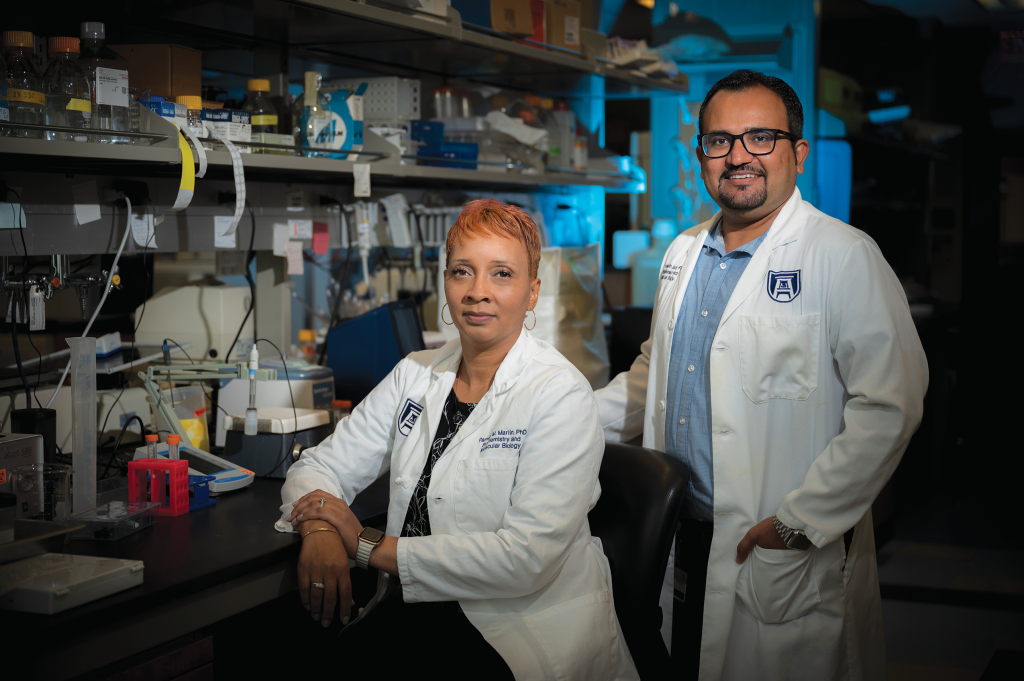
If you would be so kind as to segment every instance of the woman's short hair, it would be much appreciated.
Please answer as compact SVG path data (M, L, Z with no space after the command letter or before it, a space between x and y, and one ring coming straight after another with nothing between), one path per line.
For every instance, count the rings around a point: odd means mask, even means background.
M536 225L527 212L517 206L504 204L494 199L480 199L466 203L457 220L448 233L446 241L446 263L450 260L452 251L456 245L461 245L468 235L495 235L519 241L525 246L529 261L529 275L532 281L537 275L539 266L541 246L539 233Z

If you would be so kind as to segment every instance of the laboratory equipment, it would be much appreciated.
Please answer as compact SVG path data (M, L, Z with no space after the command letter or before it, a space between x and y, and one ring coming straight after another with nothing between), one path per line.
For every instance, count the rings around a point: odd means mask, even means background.
M6 585L0 600L0 608L4 609L42 614L54 614L142 584L144 564L138 560L44 553L39 555L12 563L0 567L0 584Z
M166 442L168 447L168 458L174 460L180 459L179 453L179 449L181 438L182 437L176 434L172 434L167 436ZM154 458L155 456L155 450L154 452Z
M344 418L350 414L352 409L352 402L349 400L333 400L331 404L332 408L333 421L332 425L335 426Z
M86 540L116 541L128 535L146 528L157 522L160 507L158 503L143 501L113 501L74 517L71 522L84 525L84 529L75 534L71 539Z
M251 131L254 136L263 133L278 134L278 117L277 112L268 97L270 90L270 81L266 79L248 79L247 84L247 93L241 109L251 114Z
M92 128L98 130L127 131L130 126L129 108L130 104L128 62L105 45L105 25L101 22L82 22L81 28L80 60L88 79L91 90L93 107ZM92 139L98 143L116 144L129 144L129 137L98 135Z
M162 403L167 405L174 415L173 421L166 419L162 411L156 408L161 401L151 396L147 401L153 409L156 428L158 432L179 434L186 442L199 449L208 450L210 442L207 429L205 389L199 385L192 385L162 390Z
M33 33L26 31L4 31L2 35L3 57L7 64L6 76L8 88L7 96L10 122L40 125L45 124L45 109L46 103L41 74L33 60L34 44ZM6 130L7 136L27 138L42 139L44 133L39 130L29 130L10 128Z
M575 140L575 115L566 102L557 102L550 116L553 122L553 129L549 127L549 141L548 166L555 168L561 168L565 169L572 168L572 152Z
M0 545L14 541L14 528L16 517L17 498L15 494L8 492L0 492Z
M225 459L240 467L255 471L263 477L284 478L288 470L297 458L297 453L302 449L318 445L333 432L328 411L323 410L272 407L258 409L257 432L254 437L242 432L246 425L247 417L240 414L224 417L224 426L227 433L224 454Z
M333 374L330 368L307 363L296 359L288 359L286 372L280 358L260 359L260 367L276 370L276 379L263 382L259 387L255 404L256 408L273 407L291 407L293 398L296 408L331 410L331 403L335 396ZM232 379L222 381L218 396L218 405L228 414L244 413L248 405L249 383L247 379ZM215 441L216 446L224 446L226 433L222 418L217 418Z
M92 96L88 77L79 60L80 50L80 39L71 37L50 37L48 41L48 52L51 60L43 76L43 82L46 95L46 124L87 130L92 127ZM51 130L45 132L46 139L53 141L65 141L86 142L90 137L85 133L71 133Z
M17 500L13 472L14 467L28 465L40 465L44 463L45 446L40 435L14 434L12 435L0 435L0 545L14 540L14 521L17 516Z
M298 333L298 338L300 345L300 358L314 364L316 360L316 332L312 329L301 329Z
M662 262L665 253L677 233L674 221L666 219L657 219L651 230L651 245L648 249L634 253L630 258L631 278L631 305L649 307L653 306L655 294L659 281Z
M216 499L210 496L210 483L215 479L214 476L209 476L189 474L188 478L189 490L189 512L212 506L216 504Z
M334 373L335 394L344 395L357 405L397 364L400 360L412 352L425 349L418 309L414 300L406 299L392 302L337 325L329 331L327 339L328 351L327 363Z
M321 91L321 74L307 70L304 74L304 89L301 95L296 99L292 109L293 132L296 146L327 149L331 148L334 133L329 102ZM306 157L327 157L327 154L316 152L303 152Z
M96 338L75 337L68 339L71 348L70 371L72 398L72 460L76 474L73 505L76 514L95 508L96 480L97 413L96 386Z
M72 467L65 464L36 463L27 465L15 466L10 470L17 502L16 518L23 519L58 521L66 521L71 517L70 498L70 478L73 471Z
M213 480L209 482L209 489L214 495L243 488L251 484L254 478L254 474L251 470L240 468L234 464L224 459L186 445L179 445L179 452L180 460L188 463L188 475L200 475L213 476ZM137 447L133 459L138 460L150 458L146 447ZM156 459L167 459L168 449L166 444L158 445Z
M150 458L157 458L157 449L159 442L159 435L155 434L147 434L145 437L147 455Z
M158 515L175 517L188 512L188 462L163 458L137 459L128 463L129 502L140 502L148 500L159 505Z
M581 127L577 126L575 132L573 151L573 169L578 170L587 170L589 163L588 138L584 133Z
M185 105L187 126L196 137L206 137L206 132L203 117L202 99L198 96L177 96L176 103Z
M250 436L256 435L257 429L256 388L256 384L255 373L258 368L258 353L257 346L254 344L250 352L249 373L249 402L245 414L244 431L245 435Z
M190 285L164 288L146 302L146 311L136 333L136 342L161 345L166 337L182 345L190 342L194 349L189 349L189 355L196 360L207 357L232 362L233 358L224 356L241 326L242 331L235 346L235 358L246 358L254 339L254 323L252 315L242 324L250 305L251 292L249 286ZM143 313L141 304L136 311L136 320Z

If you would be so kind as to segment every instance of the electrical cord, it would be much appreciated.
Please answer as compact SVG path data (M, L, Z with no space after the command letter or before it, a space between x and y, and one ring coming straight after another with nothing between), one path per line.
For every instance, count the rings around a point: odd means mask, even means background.
M290 454L294 448L296 438L298 430L298 424L297 411L285 357L279 348L272 342L264 338L258 338L254 343L265 342L271 345L279 354L284 369L293 411L294 425L291 441L291 443L278 460L267 472L256 477L267 477L278 469Z
M104 470L99 479L105 479L112 463L116 459L121 442L129 426L133 421L137 421L139 425L141 434L145 436L145 425L138 415L134 414L128 418L123 426L117 439L110 457Z
M16 328L18 319L20 315L21 301L19 300L18 291L15 289L11 291L10 299L12 311L11 334L14 354L19 375L23 384L26 397L26 408L31 408L32 401L31 390L24 369L22 361Z
M254 249L254 238L256 230L256 226L254 212L250 202L246 200L246 206L249 212L251 221L251 230L250 241L245 264L245 277L250 287L250 306L225 356L225 361L230 361L231 354L249 317L255 311L256 295L256 288L250 272L251 263L255 256ZM257 334L256 321L254 317L254 338Z
M166 337L163 342L166 346L168 342L172 343L182 351L191 364L196 364L185 349L176 341ZM206 389L205 385L200 380L199 382L200 386L203 390L205 397L210 400L211 405L213 401ZM218 403L218 407L225 415L229 415L227 411ZM173 382L171 382L172 407L174 406L173 393Z
M111 288L112 281L116 273L118 263L128 239L131 229L131 220L132 208L130 199L122 193L118 196L125 201L127 206L127 221L124 234L116 255L110 270L103 294L98 305L81 336L83 338L87 337L88 333L103 307ZM47 403L46 408L51 407L63 385L71 366L72 359L70 357L55 390Z
M336 296L327 328L328 334L336 323L340 302L343 296L343 291L347 277L351 259L352 248L350 246L347 250L345 263L341 277L339 281L340 284ZM317 364L322 366L324 362L327 350L326 335L325 340L319 356Z

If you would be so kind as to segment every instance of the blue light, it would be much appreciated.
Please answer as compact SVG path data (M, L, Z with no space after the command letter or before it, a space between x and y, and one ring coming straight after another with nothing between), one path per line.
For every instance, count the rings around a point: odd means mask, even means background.
M911 110L909 105L898 106L868 111L868 117L871 122L875 124L881 124L901 120L909 117Z

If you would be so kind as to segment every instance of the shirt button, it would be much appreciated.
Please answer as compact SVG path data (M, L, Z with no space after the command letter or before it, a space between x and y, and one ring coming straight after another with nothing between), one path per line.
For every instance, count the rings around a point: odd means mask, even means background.
M658 407L660 411L664 411L666 407L666 404L664 400L660 400L658 404Z
M702 317L707 317L708 313L708 311L707 310L704 310L700 312Z
M685 425L687 420L685 417L679 419L679 424L681 425Z
M726 264L724 263L720 263L719 267L723 270L726 269Z
M695 366L691 364L687 367L687 371L689 372L693 372L695 370Z
M673 330L675 324L674 320L670 320L668 323L668 330Z

